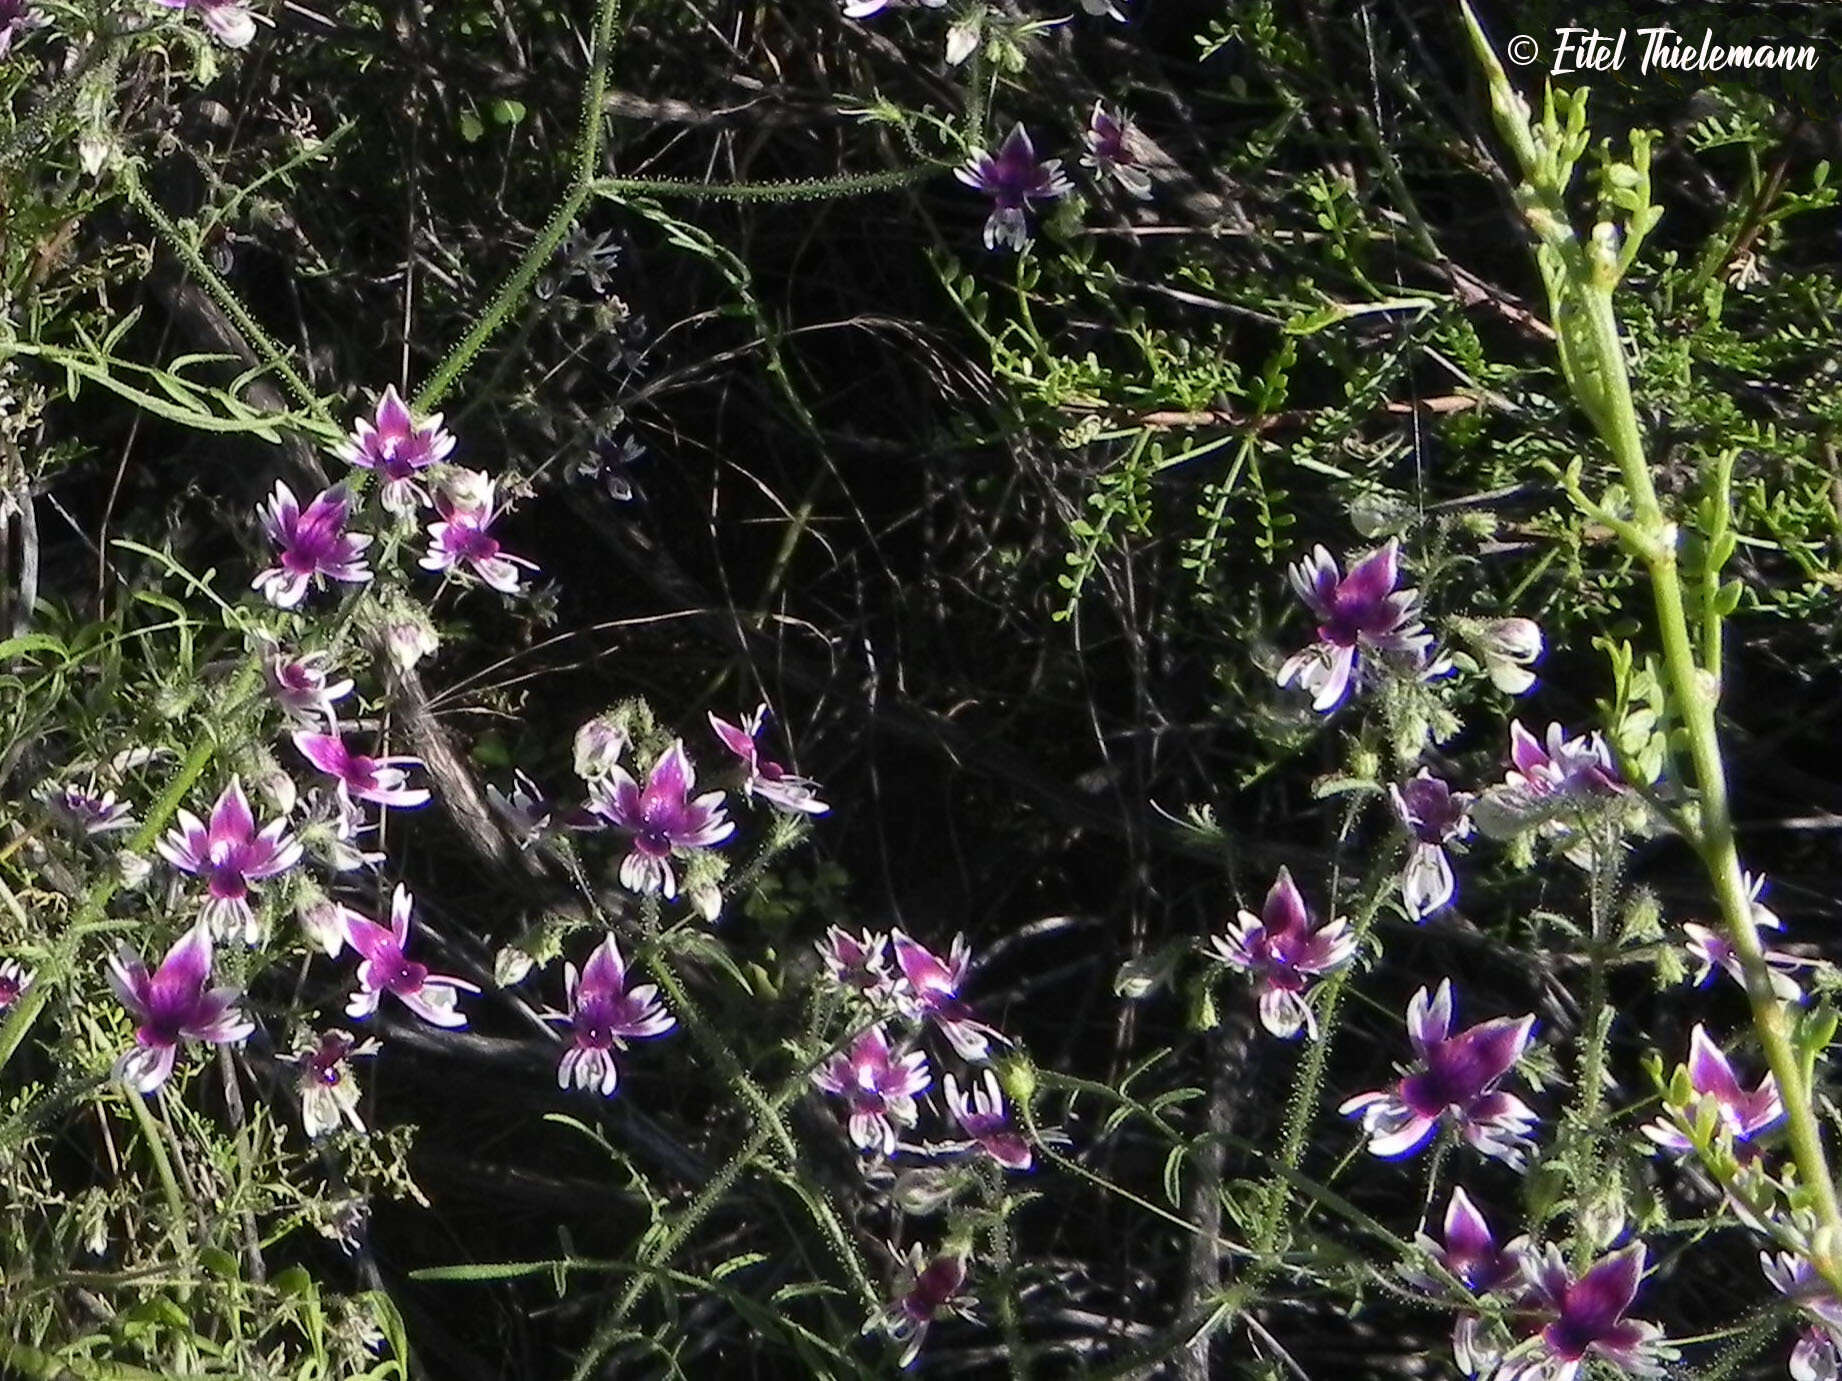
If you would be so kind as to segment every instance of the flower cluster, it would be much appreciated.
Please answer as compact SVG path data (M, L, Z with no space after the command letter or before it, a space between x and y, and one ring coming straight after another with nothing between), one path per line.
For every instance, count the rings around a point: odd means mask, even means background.
M370 472L381 479L380 502L388 514L411 515L423 504L432 504L438 517L427 525L428 545L419 563L422 568L447 574L463 570L503 594L517 594L522 588L521 571L536 570L532 562L505 552L491 529L503 511L490 476L446 464L457 443L438 414L419 420L390 387L370 419L360 418L336 453L354 469ZM300 605L309 590L331 581L362 584L374 578L365 556L373 535L351 530L355 498L347 484L335 485L316 496L305 508L287 484L279 481L260 515L265 533L275 550L275 564L257 576L253 586L275 605L290 610ZM423 480L430 472L441 476L432 495Z
M1423 1260L1404 1267L1410 1283L1432 1295L1450 1296L1459 1313L1453 1336L1454 1357L1464 1375L1496 1381L1571 1381L1594 1356L1632 1375L1656 1375L1665 1352L1657 1325L1627 1318L1641 1282L1648 1253L1638 1242L1601 1258L1576 1278L1553 1243L1538 1252L1525 1236L1499 1246L1484 1216L1461 1187L1452 1192L1444 1219L1442 1242L1421 1232L1414 1241ZM1477 1311L1476 1305L1487 1298L1499 1305L1500 1324ZM1506 1322L1514 1336L1502 1333Z
M963 937L956 937L944 959L898 929L886 935L866 931L857 938L833 926L818 948L829 982L868 1001L873 1010L913 1028L933 1027L959 1059L975 1064L987 1061L1000 1033L977 1017L959 994L970 966L970 951ZM916 1098L932 1085L932 1071L925 1051L892 1045L882 1021L861 1031L847 1049L834 1055L813 1075L816 1086L844 1101L852 1141L861 1149L890 1156L896 1150L898 1132L916 1125ZM1000 1161L1019 1159L1013 1151L1001 1156L991 1148L1008 1128L1002 1095L994 1079L962 1095L956 1082L949 1087L948 1102L970 1142ZM895 972L888 966L893 949ZM1021 1159L1028 1164L1027 1146Z
M976 148L954 174L962 183L988 197L993 205L983 228L983 242L989 250L1005 246L1021 252L1030 240L1028 215L1039 203L1061 199L1075 189L1058 158L1041 159L1023 125L1018 123L995 150ZM1145 199L1152 195L1152 183L1135 126L1126 114L1096 102L1083 133L1084 152L1080 161L1099 178L1112 181L1134 198Z
M862 1152L885 1159L901 1152L929 1159L970 1157L1001 1172L1029 1171L1036 1161L1031 1142L1013 1121L1002 1084L991 1067L941 1077L944 1102L959 1135L944 1141L915 1144L900 1139L919 1121L920 1101L934 1084L935 1062L920 1042L930 1030L941 1039L945 1055L978 1067L989 1060L1001 1033L980 1019L961 994L971 966L970 948L957 936L943 957L901 931L849 933L834 925L818 946L823 981L849 1000L848 1011L869 1013L870 1020L812 1075L815 1087L841 1102L849 1138ZM865 1333L882 1331L902 1346L900 1365L913 1362L929 1324L943 1314L965 1312L956 1302L966 1284L970 1247L952 1242L934 1254L912 1246L894 1301L865 1322ZM951 1171L903 1172L925 1187L914 1189L916 1212L926 1212L953 1196Z

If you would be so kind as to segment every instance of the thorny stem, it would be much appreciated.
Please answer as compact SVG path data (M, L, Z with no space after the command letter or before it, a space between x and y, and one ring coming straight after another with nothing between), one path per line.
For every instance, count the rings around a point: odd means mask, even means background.
M1267 1184L1264 1213L1251 1242L1257 1252L1271 1255L1283 1231L1290 1194L1290 1177L1283 1172L1296 1172L1303 1156L1306 1140L1316 1118L1333 1033L1338 1029L1337 1012L1344 989L1357 968L1354 959L1324 981L1319 1018L1321 1037L1310 1043L1301 1065L1272 1177ZM1360 955L1370 929L1385 900L1393 874L1390 860L1378 864L1365 889L1366 899L1351 931L1356 953Z
M328 412L320 397L289 363L286 355L199 253L195 244L177 227L142 185L133 160L124 160L118 176L128 198L154 225L157 231L248 339L261 351L266 363L313 418L337 434Z
M759 1117L745 1142L731 1159L707 1181L698 1194L653 1245L638 1252L635 1263L648 1272L655 1272L679 1250L696 1228L730 1190L743 1173L761 1159L771 1143L787 1136L778 1112L807 1088L812 1067L802 1067L794 1072L765 1102L764 1116ZM577 1362L571 1381L584 1381L619 1338L626 1319L654 1278L644 1272L632 1280ZM662 964L652 970L695 1031L690 1014L695 1010L670 969ZM847 1257L862 1290L874 1294L852 1250ZM662 974L672 977L669 985Z
M693 1037L717 1063L731 1085L766 1129L790 1168L800 1164L800 1149L782 1119L782 1108L787 1098L769 1098L749 1075L736 1054L714 1029L664 958L655 950L647 955L646 967L667 995L674 1010L683 1017ZM833 1208L822 1195L802 1186L802 1196L818 1225L828 1238L862 1299L873 1307L878 1295ZM796 1082L791 1087L796 1091L802 1086Z
M610 58L620 10L620 0L599 0L590 50L573 174L569 188L530 249L512 270L491 303L431 375L414 400L415 411L424 414L432 412L521 300L541 269L559 245L591 193L604 130L603 106Z
M1805 1255L1830 1288L1842 1295L1842 1208L1829 1167L1810 1085L1795 1047L1788 1007L1774 994L1752 902L1739 860L1716 716L1721 687L1716 648L1706 669L1697 663L1677 553L1679 531L1659 502L1631 392L1628 364L1613 304L1613 289L1630 256L1630 244L1610 271L1581 245L1569 227L1545 214L1532 222L1541 241L1564 373L1616 465L1630 502L1632 521L1618 532L1621 544L1646 567L1653 598L1667 693L1687 745L1699 798L1698 824L1689 838L1712 882L1728 936L1742 967L1754 1027L1785 1105L1787 1135L1800 1183L1820 1226L1807 1245ZM1492 104L1499 128L1516 153L1531 193L1548 204L1560 203L1552 152L1544 173L1526 106L1516 95L1467 4L1464 15L1492 89ZM1543 128L1552 146L1557 132L1551 122Z
M125 1091L124 1098L133 1116L154 1164L170 1219L169 1228L182 1261L190 1256L190 1246L186 1223L186 1203L178 1184L162 1133L146 1106L146 1097L131 1089Z

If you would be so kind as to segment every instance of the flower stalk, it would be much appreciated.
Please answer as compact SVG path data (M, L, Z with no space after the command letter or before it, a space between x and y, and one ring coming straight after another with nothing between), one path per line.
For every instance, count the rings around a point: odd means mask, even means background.
M1789 1146L1818 1225L1807 1250L1813 1267L1833 1289L1842 1289L1842 1213L1816 1114L1811 1086L1794 1040L1790 1011L1775 989L1737 850L1716 715L1721 688L1718 628L1721 601L1709 600L1703 610L1703 656L1698 660L1677 551L1680 532L1659 501L1631 391L1630 376L1613 301L1614 291L1661 212L1649 200L1647 135L1633 135L1633 161L1605 169L1606 200L1627 214L1623 240L1608 221L1595 227L1589 243L1582 243L1567 221L1563 193L1588 142L1583 91L1570 98L1549 91L1542 120L1533 123L1527 104L1515 93L1468 3L1463 5L1465 20L1489 83L1496 124L1521 165L1523 210L1538 240L1537 256L1547 285L1563 373L1617 467L1624 498L1596 504L1581 491L1577 468L1568 476L1568 489L1595 520L1607 523L1627 551L1642 562L1651 588L1667 695L1688 753L1698 799L1688 838L1708 873L1728 936L1743 972L1753 1026L1785 1102ZM1732 467L1723 463L1714 477L1724 488ZM1711 557L1706 577L1713 578L1718 563ZM1714 505L1724 510L1724 491Z

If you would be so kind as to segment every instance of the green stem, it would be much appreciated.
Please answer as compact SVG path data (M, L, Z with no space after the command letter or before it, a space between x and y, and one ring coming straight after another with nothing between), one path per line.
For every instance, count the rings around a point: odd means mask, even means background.
M186 236L142 186L133 161L124 160L119 176L128 200L150 219L163 239L186 266L188 272L203 285L310 415L337 434L338 430L321 398L289 364L286 356L218 274L205 261L190 238Z
M164 1139L146 1104L146 1098L132 1090L125 1090L124 1097L153 1161L170 1219L170 1231L182 1262L190 1257L190 1240L186 1224L186 1203L178 1185L171 1160L167 1152Z
M418 414L433 412L491 337L499 330L563 239L592 190L596 166L599 161L604 125L603 107L610 59L621 0L599 0L583 99L573 175L569 188L536 240L509 275L485 311L433 372L413 401Z
M1632 498L1637 524L1648 541L1633 553L1645 562L1652 588L1667 689L1687 738L1699 796L1699 827L1694 843L1713 884L1730 939L1742 965L1753 1024L1786 1106L1788 1138L1803 1187L1814 1196L1813 1206L1825 1231L1813 1239L1810 1258L1825 1280L1842 1292L1842 1208L1828 1164L1813 1098L1794 1047L1787 1005L1776 995L1739 857L1717 724L1718 678L1697 665L1676 551L1677 531L1664 515L1650 474L1609 289L1589 293L1593 346L1606 388L1606 440Z
M1631 521L1617 529L1620 542L1647 570L1662 651L1664 685L1692 763L1699 818L1689 838L1711 880L1730 942L1741 964L1753 1025L1785 1105L1787 1136L1803 1193L1819 1225L1808 1241L1808 1259L1830 1287L1842 1294L1842 1209L1827 1159L1810 1084L1795 1046L1788 1006L1776 996L1737 848L1717 719L1720 684L1717 646L1706 646L1707 666L1697 661L1677 551L1679 533L1658 498L1633 397L1612 294L1655 210L1646 192L1629 220L1624 251L1610 263L1602 247L1587 250L1566 222L1563 192L1577 155L1586 147L1581 95L1572 98L1565 132L1553 114L1560 103L1551 91L1538 143L1526 106L1518 99L1467 3L1463 13L1490 86L1493 114L1521 165L1535 229L1565 376L1614 461L1631 505ZM1641 165L1647 143L1633 136Z

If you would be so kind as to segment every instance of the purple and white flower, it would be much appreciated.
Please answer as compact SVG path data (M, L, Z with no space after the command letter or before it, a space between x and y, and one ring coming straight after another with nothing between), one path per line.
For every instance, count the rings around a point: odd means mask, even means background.
M155 1091L170 1077L181 1041L227 1044L241 1041L254 1031L254 1024L236 1005L241 994L231 986L211 987L212 943L209 929L202 919L174 944L151 976L141 958L124 946L108 962L108 979L123 1007L136 1022L135 1044L115 1062L113 1074L144 1095Z
M1029 1170L1034 1162L1030 1144L1011 1123L1002 1090L993 1070L986 1068L977 1084L963 1091L951 1073L945 1076L943 1083L945 1097L949 1108L970 1141L999 1166L1009 1170Z
M135 828L129 804L117 801L114 793L81 786L74 782L44 784L37 794L62 826L73 832L90 837Z
M1842 1374L1842 1303L1806 1257L1785 1251L1775 1255L1761 1252L1762 1270L1775 1289L1792 1301L1811 1322L1801 1332L1790 1359L1789 1373L1794 1381L1836 1381Z
M901 980L888 971L888 935L866 929L855 937L834 924L816 946L830 982L862 996L877 1006L895 1003Z
M271 695L289 718L301 724L336 723L335 703L349 695L355 687L349 676L332 679L337 673L329 669L330 654L322 652L286 656L279 648L269 648L263 658L265 677Z
M1510 1350L1496 1372L1494 1381L1574 1381L1591 1356L1634 1376L1661 1375L1661 1329L1655 1324L1626 1318L1640 1285L1647 1257L1643 1244L1635 1243L1602 1258L1575 1280L1558 1248L1551 1243L1539 1257L1531 1251L1527 1267L1532 1289L1528 1302L1543 1322L1539 1333Z
M288 831L285 817L259 828L239 779L234 777L214 804L208 825L183 807L176 812L177 826L156 842L156 850L178 870L206 879L209 895L201 914L219 938L227 938L241 928L246 942L253 945L260 940L260 926L248 900L254 883L286 872L300 860L303 845Z
M1390 790L1396 812L1414 840L1401 881L1403 901L1416 923L1452 902L1457 887L1446 845L1469 836L1472 827L1468 812L1474 798L1469 793L1454 792L1448 784L1423 767L1413 779Z
M27 0L0 0L0 58L6 57L15 41L48 22L44 17L33 10Z
M1626 788L1607 743L1598 731L1568 739L1559 722L1548 725L1545 744L1523 727L1518 719L1511 722L1511 756L1515 768L1506 774L1506 785L1520 788L1537 797L1558 796L1611 796L1621 794Z
M612 766L604 778L593 780L586 813L629 835L632 848L619 869L622 885L637 893L659 893L669 900L677 895L677 880L672 861L674 852L713 847L729 838L736 828L723 809L724 792L715 791L692 797L696 775L680 741L675 741L653 765L644 788L619 764Z
M1255 976L1262 1024L1272 1035L1289 1040L1303 1031L1314 1040L1318 1029L1306 994L1315 979L1346 964L1355 952L1355 942L1346 922L1336 919L1317 925L1286 868L1281 868L1265 899L1259 916L1242 909L1225 936L1212 937L1211 946L1215 959Z
M881 1024L859 1033L849 1049L835 1054L811 1076L816 1087L845 1101L851 1142L864 1151L891 1155L897 1146L897 1129L913 1126L916 1120L916 1098L930 1086L931 1078L926 1052L916 1049L894 1055Z
M1743 989L1746 984L1744 965L1732 943L1720 930L1688 921L1682 927L1688 938L1685 948L1700 966L1691 978L1696 987L1706 986L1717 967L1725 972ZM1809 966L1814 962L1774 950L1762 943L1761 948L1773 992L1781 1001L1796 1002L1802 999L1801 987L1788 971ZM1782 930L1783 920L1760 900L1767 883L1764 875L1749 875L1745 876L1754 925L1762 930Z
M361 1134L366 1129L357 1110L361 1091L348 1061L355 1058L373 1056L381 1047L377 1039L368 1038L361 1042L343 1030L328 1030L296 1051L292 1056L283 1057L296 1065L296 1088L300 1099L304 1130L310 1138L318 1138L338 1129L342 1121Z
M459 472L465 483L451 479L438 490L434 501L440 520L428 525L429 548L418 564L424 569L447 572L463 566L492 588L506 594L517 594L521 587L520 568L536 571L536 564L505 552L489 530L501 511L494 507L494 482L475 472Z
M1288 578L1299 597L1318 620L1317 641L1288 659L1277 674L1278 685L1289 686L1295 682L1312 696L1313 709L1324 713L1336 707L1364 678L1368 661L1380 656L1398 656L1419 670L1427 665L1433 640L1418 620L1418 590L1399 590L1398 542L1392 540L1354 564L1345 577L1331 554L1321 545L1289 569Z
M1774 1075L1767 1073L1751 1091L1741 1085L1726 1055L1712 1040L1699 1023L1692 1030L1690 1058L1687 1067L1690 1085L1695 1097L1681 1113L1690 1125L1697 1120L1699 1103L1710 1100L1717 1109L1717 1127L1741 1147L1782 1119L1785 1112ZM1644 1126L1643 1134L1663 1149L1680 1153L1693 1149L1693 1141L1675 1121L1663 1119Z
M1518 1295L1525 1282L1525 1254L1530 1242L1521 1235L1499 1248L1483 1215L1462 1188L1454 1188L1443 1221L1443 1241L1436 1241L1423 1232L1415 1234L1416 1246L1475 1297L1501 1292ZM1476 1314L1463 1312L1454 1326L1453 1346L1456 1362L1467 1376L1486 1371L1497 1355ZM1412 1283L1430 1293L1445 1294L1449 1287L1436 1273L1415 1266L1405 1272Z
M198 14L206 29L224 46L233 50L247 47L255 35L256 23L249 7L240 0L156 0L162 7L178 10L190 10Z
M568 1028L568 1042L558 1064L558 1085L563 1088L593 1089L608 1097L616 1091L620 1074L614 1052L626 1050L628 1040L658 1038L674 1028L677 1020L659 1003L655 984L628 985L624 960L611 934L596 948L579 976L573 962L564 965L568 1011L543 1013L544 1018Z
M916 1360L930 1325L943 1314L960 1312L953 1306L963 1290L967 1274L966 1257L956 1252L943 1252L929 1260L917 1243L904 1259L904 1278L895 1301L871 1317L863 1327L864 1334L881 1331L903 1347L898 1365L905 1370Z
M380 499L391 512L406 513L428 499L417 478L422 471L446 459L456 446L456 438L442 427L442 416L434 413L418 423L393 386L387 388L372 419L356 418L352 434L336 450L350 465L374 471L383 481Z
M408 770L425 767L421 759L406 755L372 758L352 751L339 734L300 730L291 735L295 747L318 769L335 779L335 791L345 801L365 800L388 807L413 808L424 805L432 798L428 789L407 787Z
M958 994L970 965L970 949L963 936L955 936L945 961L897 928L891 937L896 960L906 982L897 999L918 1019L931 1020L960 1057L972 1063L988 1060L991 1039L1003 1039L996 1029L978 1020Z
M1524 1252L1529 1240L1522 1235L1499 1247L1485 1217L1462 1188L1453 1189L1443 1221L1443 1241L1436 1241L1423 1232L1416 1234L1414 1243L1473 1294L1481 1295L1505 1289L1520 1282L1524 1272ZM1430 1288L1437 1287L1437 1278L1417 1271L1412 1279Z
M0 1013L7 1011L25 994L35 980L35 973L11 958L0 961Z
M512 790L508 795L493 784L486 785L485 792L489 804L508 826L519 849L528 851L549 828L552 817L552 805L532 780L520 770L514 769Z
M791 774L780 764L761 755L758 740L768 713L765 701L737 726L710 713L708 717L713 730L726 748L741 762L745 773L741 788L744 794L757 797L775 808L787 813L817 815L826 813L830 807L818 798L818 784L806 778Z
M1522 1100L1497 1088L1531 1044L1535 1017L1497 1018L1452 1035L1453 998L1450 979L1442 981L1434 997L1424 987L1417 991L1407 1009L1407 1029L1418 1060L1391 1089L1361 1094L1343 1103L1340 1113L1360 1118L1372 1153L1383 1158L1403 1157L1422 1147L1442 1121L1474 1148L1519 1169L1525 1163L1528 1134L1539 1118Z
M345 529L350 513L350 495L338 485L322 492L303 510L289 486L278 480L271 498L259 511L265 533L276 549L277 563L259 574L252 584L273 606L291 609L300 603L310 584L320 586L328 579L350 583L369 583L373 574L362 555L372 540L371 535L350 533Z
M1705 986L1717 967L1725 972L1743 988L1746 981L1743 963L1731 942L1716 929L1693 922L1684 922L1683 929L1688 938L1685 948L1700 966L1691 978L1696 987ZM1782 1001L1795 1002L1801 999L1802 989L1787 970L1806 966L1811 962L1765 947L1763 953L1773 993Z
M1024 127L1018 123L995 153L979 149L954 173L962 183L988 196L994 204L983 230L983 242L989 250L1005 244L1020 252L1030 239L1026 212L1038 201L1061 198L1072 190L1072 184L1061 172L1059 159L1040 160Z
M1123 111L1109 111L1097 99L1084 134L1087 151L1080 161L1098 175L1110 177L1132 196L1144 200L1151 196L1152 186L1150 176L1132 149L1133 123Z
M358 987L347 1001L346 1013L355 1018L366 1018L374 1014L387 991L421 1019L444 1028L463 1028L468 1020L456 1007L460 992L479 993L478 986L455 976L432 974L425 965L406 958L414 899L408 889L398 884L393 895L389 928L351 912L346 915L347 941L362 957L357 970Z
M909 8L914 7L943 8L948 0L844 0L843 13L845 17L856 20L869 18L889 8Z

